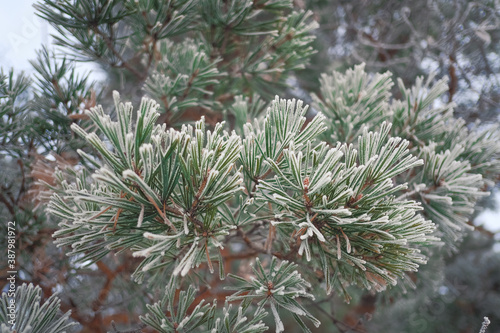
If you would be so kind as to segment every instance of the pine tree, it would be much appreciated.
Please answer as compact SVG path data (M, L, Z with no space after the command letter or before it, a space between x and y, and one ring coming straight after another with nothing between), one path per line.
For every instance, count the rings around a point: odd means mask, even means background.
M2 298L0 301L0 316L1 322L0 329L2 333L8 333L12 332L10 328L15 327L15 332L24 333L32 332L49 333L64 333L69 328L77 324L69 321L69 312L57 318L60 300L53 294L42 306L40 303L42 290L38 287L34 287L32 284L28 285L24 284L16 290L15 302L16 306L12 306L7 293L2 294ZM20 318L15 316L16 312L22 316ZM10 310L14 307L15 311Z
M59 262L70 273L85 266L103 271L106 281L92 303L83 294L79 312L70 314L85 330L106 331L102 312L108 298L123 299L123 289L128 290L134 301L128 310L143 323L136 327L164 332L242 332L287 331L295 325L307 332L331 324L343 332L350 327L333 317L330 324L319 319L322 301L339 294L348 302L356 291L391 292L415 287L415 279L426 279L416 273L436 251L454 252L471 225L469 221L478 200L488 195L500 172L500 141L498 128L467 124L453 115L453 105L439 99L448 89L447 80L419 77L411 88L388 73L368 75L361 64L343 73L334 71L320 76L318 93L312 95L312 110L300 100L280 98L287 90L314 53L312 31L317 27L310 12L294 11L289 1L53 1L47 0L35 6L39 14L57 29L56 44L73 55L61 61L44 48L34 63L36 86L26 76L2 76L1 104L4 162L12 170L15 156L38 182L10 186L1 198L12 217L22 227L20 240L30 245L43 228L54 228L54 255L65 253L69 258ZM122 102L120 92L112 92L113 109L107 99L109 91L74 73L73 61L95 61L121 80L130 82L122 95L133 102ZM15 297L35 299L36 318L25 319L28 326L44 321L56 311L55 297L39 308L40 288L20 287ZM40 182L50 190L39 196L39 207L23 206L21 198L40 191ZM71 282L79 291L97 281L90 275ZM27 305L16 308L18 321L35 312ZM57 325L68 325L68 313L57 320ZM37 245L24 247L26 255L36 252ZM59 296L74 303L73 291ZM56 152L56 163L47 159L48 152ZM87 323L83 311L91 312L94 318ZM2 326L2 333L19 327ZM41 171L50 165L55 174ZM19 258L31 269L29 259ZM9 301L4 295L1 310ZM20 211L32 214L21 218Z

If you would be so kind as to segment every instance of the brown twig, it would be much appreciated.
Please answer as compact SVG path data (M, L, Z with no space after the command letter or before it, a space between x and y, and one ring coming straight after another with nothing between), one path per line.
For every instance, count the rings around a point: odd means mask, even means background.
M7 208L9 212L12 216L15 214L15 211L13 206L1 192L0 194L0 202L2 202Z
M147 70L143 73L140 72L135 68L128 63L114 47L112 39L106 34L102 31L96 26L94 26L93 29L94 32L102 37L106 44L109 50L118 58L121 63L120 67L124 67L137 77L140 81L144 81L147 77Z
M320 302L316 301L309 302L309 304L313 306L320 312L331 320L331 321L339 331L343 333L352 331L357 332L363 333L367 332L364 329L362 330L355 328L357 327L352 327L344 322L335 318L335 316L331 313L329 313L320 306L321 300Z

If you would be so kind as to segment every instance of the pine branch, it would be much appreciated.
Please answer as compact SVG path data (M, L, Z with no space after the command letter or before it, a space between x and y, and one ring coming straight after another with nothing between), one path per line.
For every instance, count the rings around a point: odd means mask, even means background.
M470 225L476 203L500 177L500 142L497 128L455 119L453 105L440 100L446 91L455 96L456 78L436 80L434 75L418 78L412 87L406 87L401 79L392 79L392 73L368 74L363 63L343 73L335 72L321 75L319 94L313 97L313 111L298 100L270 99L277 94L298 94L289 90L316 51L312 46L317 26L311 11L295 11L290 0L130 0L48 0L36 5L37 13L55 28L54 42L75 58L60 57L43 47L32 64L35 72L33 81L24 75L0 72L0 148L2 169L6 170L0 200L4 211L24 228L16 237L30 261L18 263L27 276L38 255L34 252L53 230L57 245L68 249L70 268L96 263L84 272L90 284L101 274L104 284L88 308L95 314L90 321L84 318L85 311L72 314L91 330L104 330L110 319L125 321L123 312L104 317L98 310L112 295L120 274L131 273L135 283L142 284L150 302L139 330L147 326L161 332L263 332L269 328L263 323L270 314L277 332L286 330L284 319L293 317L303 332L311 332L305 317L316 327L321 323L308 308L324 314L340 330L353 330L317 305L303 299L334 292L350 302L349 285L377 293L396 286L415 286L413 278L438 244L453 251ZM125 74L131 89L124 86L124 95L136 96L140 88L147 94L136 111L114 93L115 109L110 112L106 101L86 74L77 76L74 61L97 61L107 69L118 68L110 78ZM52 195L48 205L49 219L31 203L31 181L25 172L37 166L30 162L34 150L43 156L56 149L60 155L78 151L68 164L45 178ZM387 41L358 28L358 42L377 49L374 54L384 58L384 65L409 62L393 55L416 45L414 40ZM41 307L39 287L33 290L31 303L24 304L19 319L49 325L58 307L53 296ZM113 270L101 260L111 254L126 253L125 262ZM405 27L416 37L420 34L407 9L398 12ZM458 4L451 22L463 24L478 4L470 4L463 15ZM496 18L490 7L480 6L483 17ZM47 295L64 284L41 285ZM72 307L79 309L75 297L67 296ZM468 30L490 37L481 27ZM42 282L40 272L27 279ZM69 326L66 313L58 323ZM96 99L102 99L104 106L96 106ZM400 92L391 92L395 82ZM229 286L235 293L221 291ZM32 330L16 324L15 329ZM47 163L51 170L58 163Z
M120 62L120 67L124 67L129 71L140 81L144 81L147 77L147 71L141 73L133 66L128 63L122 56L120 52L115 49L112 39L106 34L100 30L98 26L94 26L93 31L98 35L102 37L105 42L107 47L112 53Z
M52 296L42 304L41 301L41 289L30 284L28 285L24 284L21 286L17 287L15 294L15 303L9 302L10 296L6 293L2 293L2 297L0 300L0 314L1 328L2 332L13 332L26 333L30 332L51 333L63 333L70 328L78 324L69 321L70 311L60 316L58 312L60 305L60 301L56 296ZM14 304L14 312L9 311Z

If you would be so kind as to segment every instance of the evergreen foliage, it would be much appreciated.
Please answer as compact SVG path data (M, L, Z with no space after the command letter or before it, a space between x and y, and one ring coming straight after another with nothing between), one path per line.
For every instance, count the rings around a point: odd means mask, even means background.
M97 61L113 68L126 70L132 80L145 81L144 90L148 95L161 103L161 110L164 114L163 122L173 126L188 110L197 109L197 115L222 110L222 103L230 100L233 91L244 93L256 92L269 99L287 87L286 80L295 70L304 68L314 51L311 44L315 37L311 33L317 26L310 11L292 11L292 2L285 0L268 1L234 0L227 2L219 0L213 1L174 0L106 1L67 1L66 2L48 1L35 5L40 16L52 24L57 31L56 44L65 47L78 59L84 61Z
M42 304L41 301L41 289L30 284L28 285L24 284L17 288L15 296L15 303L11 303L5 292L0 300L0 331L3 333L29 333L33 332L42 333L65 333L71 327L77 324L69 320L70 312L63 314L62 316L58 313L60 301L54 294ZM13 313L10 310L11 304L15 304L14 309L14 317L8 316ZM15 325L8 324L15 318Z
M165 272L152 278L170 275L183 277L199 267L207 267L210 274L214 273L214 260L223 269L221 250L231 246L231 236L239 235L255 255L268 253L272 261L268 263L277 276L292 278L286 263L276 266L276 258L295 257L323 277L328 294L333 288L349 297L345 287L350 284L381 291L426 261L418 247L427 246L436 239L430 235L435 226L418 212L423 208L414 201L408 201L407 183L393 185L393 177L413 178L407 174L424 163L409 152L410 141L389 137L393 127L383 122L378 133L368 132L366 126L355 144L332 146L314 139L327 129L320 113L304 127L306 108L294 100L279 100L277 97L260 120L244 125L244 139L223 130L224 123L207 130L203 118L194 125L184 125L180 130L155 125L159 107L153 100L143 99L133 126L132 105L120 103L115 92L117 121L112 121L98 106L87 114L104 136L105 142L94 133L87 133L77 125L71 126L101 154L104 164L93 176L94 183L86 183L85 176L68 185L64 180L47 209L65 221L55 234L59 245L70 245L80 261L98 261L111 250L132 249L134 256L145 258L134 273L140 283L145 273L159 269ZM434 187L432 201L441 204L449 200L448 209L467 213L460 201L457 205L448 195L456 188L457 196L480 193L481 176L467 174L462 161L456 161L462 150L447 151L437 157L431 146L420 147L427 163L414 177L419 181L430 179ZM227 300L238 300L242 291L255 291L254 299L281 283L269 278L257 257L256 279ZM293 298L307 292L304 290L285 301L273 295L271 299L294 314L309 315ZM278 332L284 328L273 302L270 303ZM423 200L424 212L439 221L440 215ZM205 323L201 309L193 328ZM436 184L436 179L448 178L446 191L441 190L444 184ZM261 221L253 239L248 238L257 221ZM312 286L300 278L292 286ZM462 226L447 221L456 234ZM194 289L182 294L188 304ZM191 322L191 315L170 320ZM418 183L418 192L425 191L425 183ZM468 189L464 180L472 179L474 182ZM82 157L93 161L85 152Z
M410 332L417 330L435 332L479 331L480 324L484 316L491 318L495 317L496 307L500 300L500 291L495 287L499 282L499 257L491 248L494 243L486 234L469 232L460 247L461 252L455 254L444 263L434 258L429 259L430 270L439 271L441 267L445 267L443 276L438 278L427 269L420 274L428 274L429 278L420 279L417 283L417 293L412 293L406 297L400 297L394 302L387 300L380 304L379 313L368 325L367 330L377 332L382 330ZM486 332L496 332L500 327L500 322L492 320L490 325L483 326ZM464 304L468 304L471 312L465 315L463 311ZM397 322L394 318L398 318Z
M371 130L378 130L382 121L392 122L391 135L402 137L409 141L409 147L411 152L425 161L423 167L414 171L403 179L410 184L410 194L424 206L425 215L440 226L439 236L453 249L456 240L461 238L478 199L488 194L484 189L484 185L493 185L499 172L499 155L498 126L486 130L477 126L469 130L463 121L453 117L453 103L439 105L436 99L447 91L447 79L442 79L432 84L432 75L424 81L422 77L418 78L414 86L408 90L400 79L398 83L401 99L390 98L390 89L392 82L390 73L378 74L370 78L364 71L364 65L359 65L343 74L335 72L331 75L323 75L321 81L321 98L313 95L316 107L333 120L328 132L333 140L352 142L363 130L365 126ZM407 192L404 197L410 197Z
M138 320L158 332L287 332L293 324L307 333L325 324L308 304L339 294L348 303L360 289L372 293L413 288L428 277L417 272L436 252L455 253L467 232L473 229L470 220L478 201L488 195L500 175L500 132L498 127L467 123L454 115L454 105L440 98L448 91L448 80L418 77L411 88L390 73L368 74L363 63L347 71L322 74L310 108L300 100L281 98L315 53L312 46L316 24L310 11L294 10L291 1L128 0L124 1L84 0L58 1L46 0L36 5L37 13L56 29L55 44L71 55L61 59L44 47L33 62L34 77L0 73L0 117L2 166L7 170L0 198L10 217L21 225L19 240L28 255L36 248L43 226L53 228L54 243L70 258L63 262L69 272L96 266L106 272L105 286L91 306L93 312L101 311L116 276L130 274L129 289L142 296L145 304ZM31 285L17 288L19 333L41 325L38 332L61 332L70 327L69 312L56 320L59 301L53 296L40 306L41 290ZM117 91L111 92L76 73L74 61L95 61L121 82L130 82L121 95L132 102L122 102ZM8 297L3 294L0 316L4 319ZM20 165L23 180L20 185L13 176ZM119 268L112 272L105 264L113 261ZM45 157L55 152L56 163ZM30 171L36 183L23 174ZM41 193L42 182L49 191ZM40 174L41 165L50 168ZM37 198L27 205L26 198ZM2 326L2 333L13 328Z

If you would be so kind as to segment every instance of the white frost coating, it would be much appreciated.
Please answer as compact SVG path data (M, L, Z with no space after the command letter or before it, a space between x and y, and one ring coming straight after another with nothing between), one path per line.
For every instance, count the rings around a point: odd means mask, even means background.
M270 303L274 319L275 319L276 329L276 333L279 333L284 331L284 325L280 318L276 308L273 302Z
M189 232L189 230L187 222L187 218L186 214L183 215L183 219L184 231L187 236Z
M309 237L313 237L315 234L319 241L323 242L327 241L326 240L324 236L314 225L311 221L308 214L306 217L307 221L299 224L299 227L303 228L307 228L307 232L303 235L299 237L303 240Z
M480 330L479 333L486 333L486 330L490 323L491 323L488 317L484 317L482 325Z
M196 237L191 247L184 257L179 263L177 267L173 270L173 275L177 275L181 274L181 276L185 276L189 271L193 263L194 258L195 250L197 247L199 241L199 237Z
M305 249L306 255L306 260L309 262L311 259L310 249L308 245L308 240L307 238L302 241L298 251L298 253L301 257Z
M161 240L174 239L180 237L180 234L172 235L160 235L149 232L146 232L142 235L146 238L152 240Z
M139 215L137 224L137 228L140 228L142 225L143 220L144 216L144 212L145 208L143 204L141 204L141 210Z

